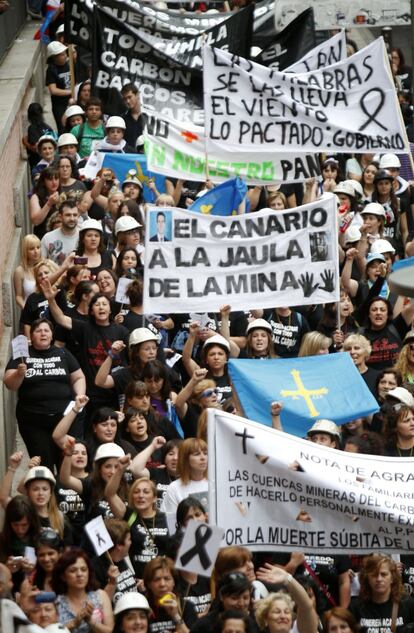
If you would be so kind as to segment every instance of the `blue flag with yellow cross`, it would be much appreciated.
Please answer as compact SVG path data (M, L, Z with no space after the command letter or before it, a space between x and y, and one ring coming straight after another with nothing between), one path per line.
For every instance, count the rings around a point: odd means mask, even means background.
M281 420L284 431L302 437L315 421L322 418L332 420L339 425L378 411L378 403L366 385L348 353L336 353L325 355L284 359L229 359L229 372L240 403L247 418L271 426L271 402L278 401L283 403Z

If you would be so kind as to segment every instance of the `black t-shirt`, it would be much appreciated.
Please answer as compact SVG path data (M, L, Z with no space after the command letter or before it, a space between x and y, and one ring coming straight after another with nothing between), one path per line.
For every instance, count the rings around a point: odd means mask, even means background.
M361 374L361 376L374 397L377 398L376 381L378 376L380 372L375 369L369 367L365 372Z
M64 487L58 479L55 490L58 506L58 507L68 520L74 533L74 540L82 530L86 522L86 518L85 503L76 491ZM79 538L77 542L81 542Z
M123 518L131 527L131 546L129 554L132 563L138 578L142 578L144 569L147 562L158 556L162 556L166 554L169 541L169 533L165 514L157 511L153 518L140 518L134 510L128 507Z
M143 116L141 113L136 120L129 110L121 116L125 120L126 128L124 134L124 138L126 143L132 146L134 152L137 152L136 145L138 137L143 134Z
M327 589L336 603L339 604L339 587L338 580L340 575L348 571L351 567L351 560L348 556L342 555L333 555L325 554L321 555L311 554L305 554L306 563L319 580ZM290 559L290 553L278 553L272 556L272 562L278 565L286 566ZM304 565L300 565L296 570L295 577L304 575L313 577L311 573ZM322 589L319 593L323 602L323 611L332 607Z
M46 87L52 84L56 84L57 89L70 90L71 86L70 79L70 72L69 63L67 62L64 64L58 66L52 63L49 63L46 71ZM51 95L52 107L53 111L61 113L63 115L66 109L70 96L63 96Z
M180 577L176 585L176 593L183 597L184 604L191 602L195 609L199 618L200 614L205 615L210 606L212 599L210 585L210 580L209 578L198 575L195 583L190 585Z
M54 335L55 341L63 342L65 346L80 362L81 354L81 346L79 342L76 338L72 330L69 330L57 324L54 331ZM65 314L73 319L86 322L89 321L89 316L81 314L77 311L76 307L68 307Z
M402 580L405 590L408 595L413 596L414 592L414 555L401 555L401 562L403 566L402 573Z
M121 339L128 347L129 332L121 325L111 323L106 326L99 326L89 321L86 322L72 319L72 330L75 337L80 342L80 364L85 374L87 386L87 393L90 398L94 398L101 402L106 402L110 405L116 403L116 398L111 390L99 388L94 383L97 372L105 360L113 342ZM122 354L121 359L113 359L113 366L121 366L122 362Z
M80 496L84 503L86 510L86 516L88 521L98 516L101 516L105 519L114 517L108 502L103 498L95 500L93 498L93 486L92 479L89 475L87 478L81 480L82 486L82 490L79 496Z
M169 474L166 468L149 468L150 478L156 485L157 493L157 497L156 506L159 511L162 506L162 502L168 486L176 479Z
M350 609L360 626L360 633L391 633L391 623L393 602L390 600L384 603L375 603L371 601L364 602L356 600L355 604L351 604ZM403 626L414 622L414 599L410 597L401 600L399 604L396 629L397 633L403 631Z
M292 310L290 315L286 317L278 315L275 311L266 311L264 317L270 324L272 328L272 338L276 354L283 358L289 358L296 357L298 354L302 338L310 329L306 319L298 312Z
M115 590L112 603L115 604L123 594L130 592L137 592L137 587L135 573L133 569L132 564L128 557L118 561L113 561L113 563L118 569L120 573L116 578ZM98 557L95 556L92 560L95 576L101 588L105 587L108 581L108 571L110 563L106 556Z
M20 317L20 324L31 325L36 320L40 318L47 318L54 324L55 322L48 308L48 301L41 292L34 292L28 296ZM59 292L56 298L57 305L59 306L64 313L68 310L64 293Z
M70 352L64 349L53 346L46 350L36 350L33 346L29 346L29 356L25 360L27 367L26 375L18 391L18 406L22 412L26 410L32 415L37 413L51 415L63 412L71 400L73 394L70 379L70 374L80 369L79 364ZM11 359L8 363L6 369L16 369L22 359Z
M386 368L391 367L396 363L402 346L402 340L409 328L402 316L398 315L391 323L381 330L374 330L369 327L360 329L360 333L364 335L370 342L372 347L372 351L367 363L368 366L380 371Z
M152 611L150 615L148 633L176 633L176 624L166 612L163 608L159 608L152 605ZM182 612L182 618L189 629L192 630L198 621L197 613L193 605L190 601L187 601ZM208 633L212 633L210 628Z

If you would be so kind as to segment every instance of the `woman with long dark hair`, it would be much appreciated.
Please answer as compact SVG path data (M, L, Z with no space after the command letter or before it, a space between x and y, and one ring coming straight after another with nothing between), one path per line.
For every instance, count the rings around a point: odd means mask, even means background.
M46 232L46 226L48 218L57 210L60 199L59 191L60 183L59 171L55 167L49 166L42 170L33 190L29 203L29 211L30 219L34 226L34 234L41 239Z

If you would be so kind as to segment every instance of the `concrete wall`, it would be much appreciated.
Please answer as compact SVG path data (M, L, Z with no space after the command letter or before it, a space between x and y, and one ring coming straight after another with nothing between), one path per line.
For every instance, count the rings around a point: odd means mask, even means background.
M0 67L0 276L1 282L0 305L0 375L2 376L10 354L10 341L16 335L19 314L14 299L12 274L20 260L20 245L21 235L29 232L30 227L28 219L27 205L30 183L25 153L21 140L27 129L27 106L35 100L43 104L44 84L44 64L41 44L32 38L39 25L31 22L25 26L4 58ZM0 438L4 438L0 443L0 476L2 476L7 463L7 458L14 446L16 424L14 415L15 395L2 386L0 390Z

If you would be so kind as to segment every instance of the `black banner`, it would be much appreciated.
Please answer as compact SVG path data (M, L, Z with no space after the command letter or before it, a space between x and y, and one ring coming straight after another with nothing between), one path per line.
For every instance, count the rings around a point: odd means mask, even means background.
M314 13L312 8L308 8L287 25L288 26L276 35L272 44L262 50L253 60L258 63L268 67L273 67L277 70L282 70L288 67L297 61L316 46Z
M202 79L187 68L161 58L143 39L138 32L95 5L94 12L94 44L92 85L94 94L103 100L105 114L117 114L124 109L119 92L125 83L134 82L139 86L143 105L165 116L181 121L189 121L200 125L204 122L203 107Z
M263 49L272 44L275 40L277 34L275 27L275 0L262 0L261 2L257 2L254 9L253 36L252 41L252 45Z
M194 37L171 40L147 34L141 30L135 30L143 42L147 43L153 54L162 58L169 64L173 62L188 69L201 73L203 68L202 55L202 45L206 45L224 49L231 53L247 58L250 56L252 29L253 6L251 5L234 13L219 24L210 28Z
M99 6L104 8L116 18L128 25L153 35L159 35L167 39L177 39L184 36L193 37L223 21L233 14L229 13L206 14L200 13L181 13L165 10L156 10L151 7L142 5L132 0L104 0ZM68 43L77 44L92 51L93 15L94 0L65 0L65 31L68 35L66 39Z

